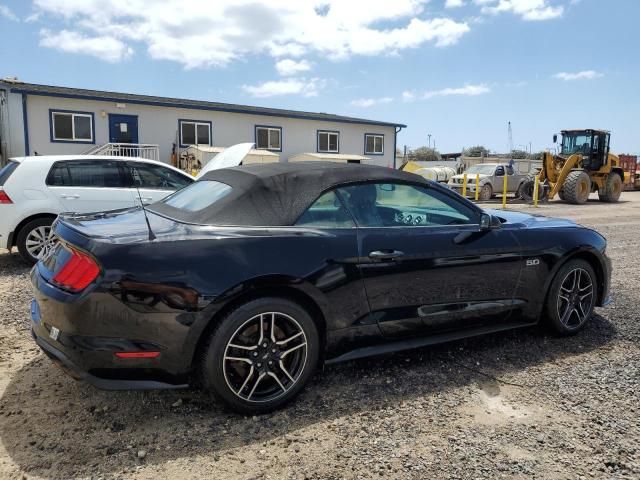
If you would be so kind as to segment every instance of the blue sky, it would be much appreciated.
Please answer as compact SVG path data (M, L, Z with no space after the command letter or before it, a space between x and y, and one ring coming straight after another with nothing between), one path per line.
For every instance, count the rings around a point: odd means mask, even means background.
M376 0L356 1L334 0L207 1L201 0L58 0L0 1L0 76L15 76L28 82L334 113L408 124L397 143L414 147L427 144L427 133L440 151L457 151L464 146L483 144L496 151L507 150L507 121L512 122L514 146L532 145L534 151L550 147L552 134L563 128L604 128L612 131L612 151L640 153L640 0Z

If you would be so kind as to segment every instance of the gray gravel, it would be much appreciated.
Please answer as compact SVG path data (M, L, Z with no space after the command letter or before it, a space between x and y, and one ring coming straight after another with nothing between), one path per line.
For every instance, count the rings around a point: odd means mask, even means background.
M267 416L245 417L225 412L202 392L102 392L72 380L57 370L33 345L28 332L30 288L27 270L15 255L0 254L0 392L0 478L44 477L49 478L196 478L311 479L366 478L532 478L549 479L611 478L640 479L640 328L638 324L640 229L640 192L623 194L627 202L613 206L596 203L580 208L552 202L536 212L574 218L596 228L609 239L608 252L614 263L614 306L599 310L582 334L569 338L555 338L536 328L479 338L393 355L357 361L326 368L290 407Z

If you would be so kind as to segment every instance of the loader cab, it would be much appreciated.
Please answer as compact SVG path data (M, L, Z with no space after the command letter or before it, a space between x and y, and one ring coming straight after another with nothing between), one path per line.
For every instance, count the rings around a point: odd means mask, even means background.
M562 143L561 154L568 156L575 154L582 155L582 168L593 171L598 170L607 163L609 148L610 133L606 131L594 130L589 129L587 130L568 130L562 131Z

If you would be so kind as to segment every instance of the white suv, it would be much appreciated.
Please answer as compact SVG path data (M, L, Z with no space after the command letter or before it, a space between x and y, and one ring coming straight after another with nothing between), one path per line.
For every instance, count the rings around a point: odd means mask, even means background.
M182 188L195 181L192 177L178 169L160 162L138 158L82 155L63 155L59 156L40 156L13 158L0 170L0 248L12 249L15 245L24 259L32 264L44 256L54 243L50 226L60 212L84 213L134 207L140 204L138 189L143 203L148 204L158 201L174 191Z

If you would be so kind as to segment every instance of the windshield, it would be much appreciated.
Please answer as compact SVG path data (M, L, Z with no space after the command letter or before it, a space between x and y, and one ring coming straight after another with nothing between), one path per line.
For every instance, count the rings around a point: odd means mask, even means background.
M231 192L232 187L221 182L208 181L198 181L180 190L166 198L162 202L174 208L184 210L191 212L199 211L212 205L216 202L223 198Z
M588 155L591 148L591 141L592 135L584 133L565 133L563 136L561 154L570 155L576 153L581 153Z
M494 172L496 167L495 165L485 165L480 164L470 167L466 172L466 173L471 174L476 174L493 175Z

